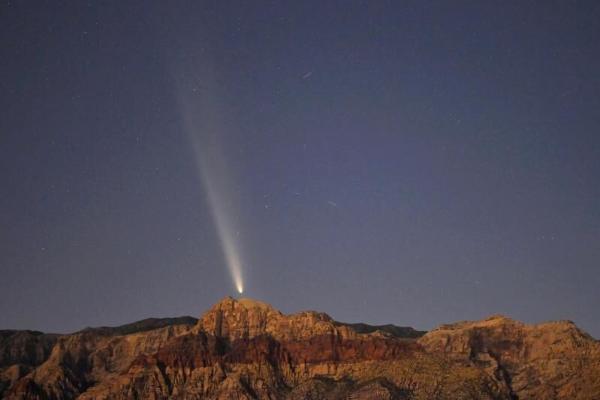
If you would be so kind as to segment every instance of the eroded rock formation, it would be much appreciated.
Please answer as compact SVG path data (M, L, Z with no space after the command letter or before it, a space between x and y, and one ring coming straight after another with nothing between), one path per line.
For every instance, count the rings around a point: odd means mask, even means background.
M385 326L380 329L362 324L344 324L335 321L326 314L309 311L286 316L267 304L247 299L236 300L228 297L211 308L196 323L194 319L154 320L118 328L89 329L71 335L53 336L46 341L26 336L1 341L0 396L10 399L368 399L600 399L600 343L569 322L528 325L498 316L481 321L444 325L424 335L410 328Z

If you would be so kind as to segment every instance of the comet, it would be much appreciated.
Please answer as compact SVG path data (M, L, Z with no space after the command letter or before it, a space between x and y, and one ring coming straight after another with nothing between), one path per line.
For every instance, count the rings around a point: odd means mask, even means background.
M185 67L173 75L177 84L177 94L183 127L191 143L201 183L203 187L227 268L235 288L240 295L244 292L244 284L239 237L239 199L235 177L229 167L228 161L232 156L225 143L227 131L223 116L224 108L215 77L215 72L207 56L200 62L188 61Z

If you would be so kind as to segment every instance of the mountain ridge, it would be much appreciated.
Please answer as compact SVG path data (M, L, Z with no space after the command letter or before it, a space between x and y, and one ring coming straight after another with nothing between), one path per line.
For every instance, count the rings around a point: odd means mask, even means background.
M143 320L117 327L87 328L72 334L44 336L42 332L4 331L0 339L0 379L0 397L8 399L125 399L133 398L178 399L342 399L424 399L428 398L479 399L514 399L537 398L560 399L594 399L600 396L600 343L568 320L529 325L497 314L479 321L462 321L442 325L428 332L418 331L408 327L337 322L326 313L312 311L284 314L267 303L245 298L237 299L228 296L216 303L198 318L188 317Z

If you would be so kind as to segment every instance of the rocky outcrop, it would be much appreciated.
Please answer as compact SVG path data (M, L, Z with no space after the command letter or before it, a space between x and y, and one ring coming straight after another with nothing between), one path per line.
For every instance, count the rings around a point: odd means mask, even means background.
M60 335L52 334L45 334L41 332L25 330L24 331L10 330L0 330L0 368L17 364L31 367L36 366L44 362L48 357L53 347Z
M4 330L0 332L0 397L11 387L18 381L38 366L47 360L54 346L59 338L59 335L51 334L45 334L41 332L25 330L26 331Z
M509 387L514 397L523 398L544 398L585 399L600 398L600 343L579 329L570 321L562 321L531 325L527 325L502 316L494 316L482 321L464 322L441 326L422 337L418 342L429 352L443 354L455 361L472 363L495 375Z
M3 397L14 399L286 399L592 399L600 398L600 359L598 342L568 322L528 325L497 316L481 321L444 325L424 335L412 329L392 326L376 327L360 324L341 324L325 314L311 311L285 315L267 304L253 300L227 298L215 305L198 320L163 325L152 322L121 330L111 328L89 329L57 339L50 355L39 365L20 370L14 365L2 370L7 386Z
M213 307L200 318L196 327L196 331L203 331L218 337L226 338L231 341L242 339L249 339L262 335L269 335L275 339L288 341L308 339L315 336L330 335L347 338L356 337L356 331L346 325L336 323L328 314L311 311L302 312L286 316L266 303L250 299L235 299L227 297Z
M132 329L129 335L119 335L120 328L89 328L77 333L57 337L50 353L45 360L34 369L22 369L18 379L5 386L3 396L9 398L41 398L62 399L75 398L89 387L126 369L138 355L155 352L168 340L191 330L193 324L185 323L169 325L157 329L136 331ZM7 374L9 369L2 373Z

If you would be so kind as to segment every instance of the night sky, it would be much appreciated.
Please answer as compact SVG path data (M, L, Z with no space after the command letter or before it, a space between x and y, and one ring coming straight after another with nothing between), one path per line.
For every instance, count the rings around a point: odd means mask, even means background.
M344 322L393 323L428 330L442 323L502 313L529 323L568 318L593 335L600 338L600 5L597 1L318 1L267 2L197 1L184 2L114 1L106 2L2 1L0 14L0 327L67 332L90 326L121 324L152 316L199 315L220 298L236 293L223 240L239 260L246 296L263 300L288 313L313 308Z

